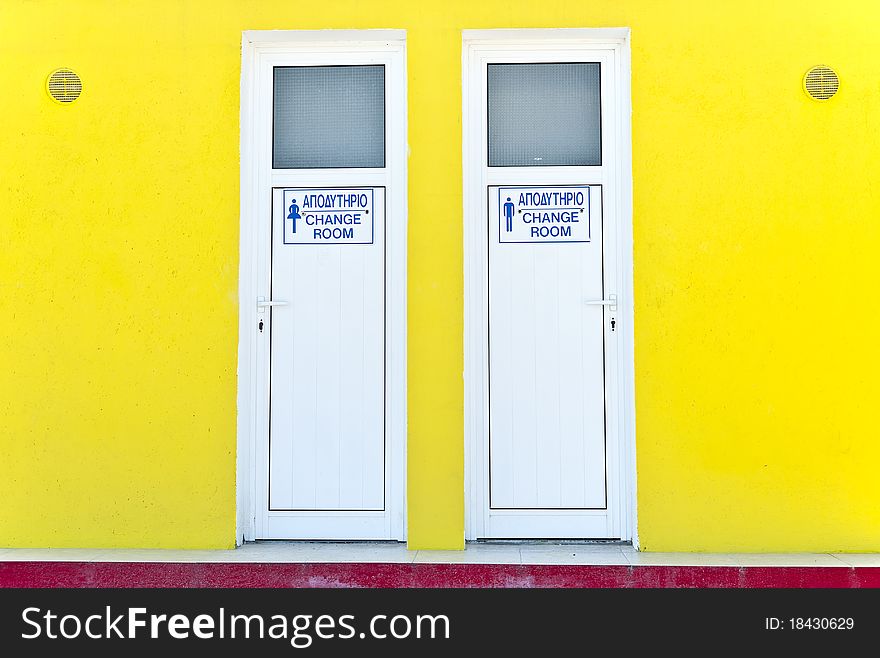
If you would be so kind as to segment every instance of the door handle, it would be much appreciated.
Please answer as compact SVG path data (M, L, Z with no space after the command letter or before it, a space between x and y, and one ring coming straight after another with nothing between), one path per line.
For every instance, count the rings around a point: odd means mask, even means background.
M257 300L258 313L263 314L265 307L281 306L289 305L289 301L271 300L267 300L263 297L258 297Z
M609 294L608 299L594 300L584 300L584 305L599 306L608 306L609 310L613 312L617 310L617 294Z

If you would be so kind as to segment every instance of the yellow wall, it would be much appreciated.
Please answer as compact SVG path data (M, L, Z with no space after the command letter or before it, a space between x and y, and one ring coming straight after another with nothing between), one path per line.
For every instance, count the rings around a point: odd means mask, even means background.
M240 38L242 29L403 28L408 31L410 179L409 362L409 529L411 547L461 547L463 529L462 232L431 230L431 207L461 207L460 29L464 27L630 26L633 31L633 123L637 430L639 533L646 550L880 550L880 443L876 439L880 323L875 301L880 277L880 197L877 180L880 145L880 7L876 2L618 0L537 2L520 0L338 1L131 0L126 2L0 2L0 341L0 546L132 546L225 547L233 544L237 314ZM824 105L808 100L800 89L802 72L817 62L837 67L844 83L838 96ZM82 75L86 92L72 107L57 106L44 95L45 76L62 65Z

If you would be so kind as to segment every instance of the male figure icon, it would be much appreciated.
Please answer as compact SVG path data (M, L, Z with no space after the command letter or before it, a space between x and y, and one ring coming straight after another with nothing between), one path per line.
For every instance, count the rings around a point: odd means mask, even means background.
M512 229L512 223L514 212L514 205L511 201L511 197L507 197L506 203L503 204L503 212L506 219L506 231L511 233Z

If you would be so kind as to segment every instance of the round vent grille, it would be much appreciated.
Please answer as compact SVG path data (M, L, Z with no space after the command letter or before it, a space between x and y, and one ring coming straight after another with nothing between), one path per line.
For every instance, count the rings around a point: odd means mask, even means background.
M82 82L79 76L73 70L66 68L59 68L52 72L47 80L47 90L50 96L56 101L64 104L71 103L79 97L82 91Z
M811 98L821 101L827 100L836 94L839 88L839 78L836 72L828 66L820 65L811 68L806 74L803 82L805 91Z

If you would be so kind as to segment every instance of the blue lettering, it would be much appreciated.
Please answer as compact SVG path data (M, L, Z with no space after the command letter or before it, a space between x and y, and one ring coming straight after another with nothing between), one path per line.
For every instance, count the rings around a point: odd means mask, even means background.
M571 226L530 226L530 234L532 238L542 238L571 237L572 233Z
M532 191L520 193L518 203L519 206L541 207L559 207L582 206L584 202L584 195L583 191L568 191L540 192L536 192Z
M308 225L360 225L362 222L362 215L359 211L354 213L348 212L340 213L311 213L305 215L305 220Z
M341 228L337 227L329 228L317 228L313 229L313 239L318 240L330 240L353 239L354 235L353 228Z
M578 215L578 211L564 210L560 211L524 211L522 214L522 221L527 224L538 223L551 223L555 222L568 223L579 223Z
M359 208L367 208L369 204L369 197L366 193L358 192L343 193L335 194L318 193L306 194L303 199L303 209L348 210Z

